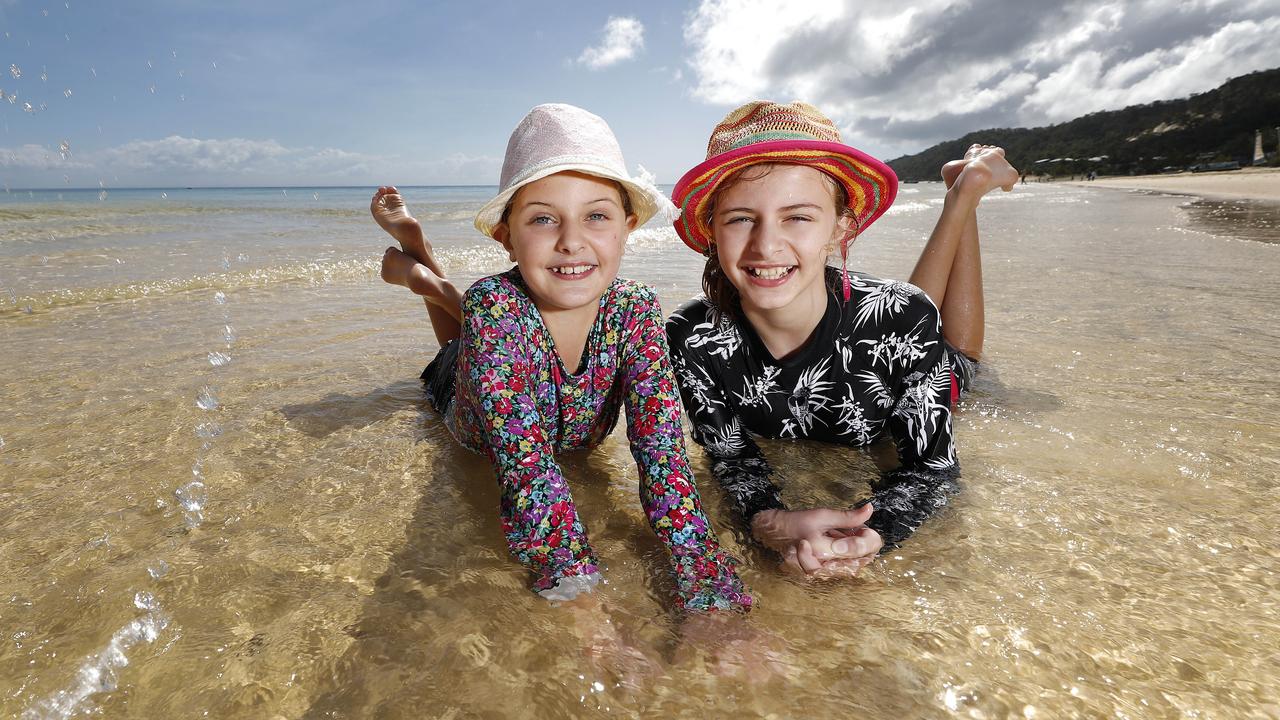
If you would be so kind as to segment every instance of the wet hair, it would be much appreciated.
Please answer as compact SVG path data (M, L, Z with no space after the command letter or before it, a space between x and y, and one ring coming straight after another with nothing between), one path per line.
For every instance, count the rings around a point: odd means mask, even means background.
M713 308L713 322L719 324L724 313L736 320L742 320L741 300L739 291L722 271L715 241L708 245L702 280L703 291ZM707 207L703 219L708 228L715 228L713 223L716 203L725 192L743 182L757 180L768 175L778 163L762 163L743 168L724 180L716 189ZM838 218L850 218L851 226L840 240L842 251L851 243L858 233L857 217L849 206L848 194L843 186L825 173L820 174L831 192Z
M630 216L634 214L633 205L630 197L625 187L618 181L612 179L612 183L619 193L621 200L622 207L624 211L624 216ZM499 224L506 224L513 209L515 199L519 191L517 190L508 201L504 207L500 217Z

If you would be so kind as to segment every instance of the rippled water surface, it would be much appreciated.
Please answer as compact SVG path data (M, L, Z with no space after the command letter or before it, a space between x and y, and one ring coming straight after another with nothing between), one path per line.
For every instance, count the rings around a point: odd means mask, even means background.
M562 459L609 580L600 610L574 613L531 595L523 569L507 558L496 516L497 492L485 462L457 447L423 401L415 375L435 351L420 302L376 279L377 259L388 242L365 216L366 189L98 191L0 195L0 388L0 716L57 717L96 711L107 717L572 717L699 712L756 717L1280 717L1280 553L1275 542L1280 471L1276 281L1280 268L1276 207L1040 184L988 199L981 213L988 324L984 370L956 417L966 491L951 508L853 582L813 585L779 576L772 559L736 533L699 450L692 453L706 503L760 601L747 620L709 628L687 628L671 615L664 559L637 506L635 469L620 432L595 452ZM506 253L468 228L488 188L409 189L447 268L462 283L506 268ZM764 449L786 475L788 501L835 503L858 499L876 472L875 452L771 441ZM940 207L940 186L907 184L896 208L855 246L854 265L878 274L905 278ZM696 291L701 260L659 226L634 235L622 272L656 286L668 311Z

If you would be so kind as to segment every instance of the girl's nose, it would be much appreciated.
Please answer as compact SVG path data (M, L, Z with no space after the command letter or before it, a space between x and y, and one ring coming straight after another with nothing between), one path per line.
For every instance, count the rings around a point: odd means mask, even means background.
M566 223L561 226L561 230L557 240L557 250L566 254L571 254L582 248L585 243L584 237L582 229L573 223Z
M768 257L781 250L785 242L782 231L775 224L768 222L758 222L753 229L751 240L751 246L755 253L763 257Z

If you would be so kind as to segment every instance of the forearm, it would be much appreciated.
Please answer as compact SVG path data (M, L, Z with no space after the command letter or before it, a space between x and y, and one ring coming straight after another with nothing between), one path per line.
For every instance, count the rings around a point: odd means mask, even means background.
M958 464L946 470L925 470L901 468L887 472L875 486L870 500L875 510L866 525L878 532L885 543L884 550L898 545L912 535L926 521L948 505L951 498L961 491Z

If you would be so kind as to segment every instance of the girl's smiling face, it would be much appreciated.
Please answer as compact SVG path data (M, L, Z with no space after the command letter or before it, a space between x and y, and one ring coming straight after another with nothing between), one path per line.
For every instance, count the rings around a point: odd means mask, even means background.
M715 201L711 225L721 270L739 292L743 309L749 314L792 309L801 304L806 308L825 308L825 265L841 234L831 182L820 170L800 165L776 164L766 168L754 167L743 170L746 176L721 192Z
M621 190L616 182L577 172L560 172L525 185L514 195L506 220L495 229L494 237L508 249L517 263L534 302L543 315L597 306L600 298L616 278L626 239L636 222L636 216L626 212Z

